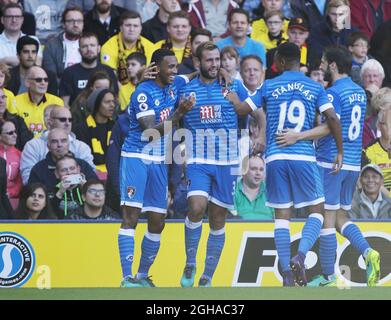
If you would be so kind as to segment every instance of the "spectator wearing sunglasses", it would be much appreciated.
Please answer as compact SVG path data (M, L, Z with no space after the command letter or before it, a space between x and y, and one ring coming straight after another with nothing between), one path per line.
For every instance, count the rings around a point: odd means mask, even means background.
M48 151L47 143L49 130L57 128L63 129L68 134L69 140L69 150L74 154L76 158L84 160L93 168L96 168L93 162L93 158L90 147L82 141L78 140L73 132L71 132L72 128L72 116L70 111L66 107L54 106L47 106L52 109L47 120L45 123L47 128L39 138L29 141L25 146L22 153L21 170L23 183L27 184L32 167L37 163L45 158Z
M91 179L84 184L82 188L82 199L84 203L82 207L77 208L75 212L69 218L73 220L113 220L120 219L120 215L104 204L105 202L106 192L104 183L102 181L95 179Z
M28 128L33 134L35 138L39 137L46 128L44 121L44 109L49 105L54 104L64 106L64 103L62 99L54 95L47 93L48 85L48 77L45 70L38 66L32 66L27 73L25 83L27 90L27 92L20 94L16 96L16 114L23 118Z
M7 164L6 168L7 180L7 194L9 198L10 202L14 209L15 209L17 205L17 201L22 185L22 181L19 167L20 169L21 152L15 147L17 139L17 131L15 126L13 122L9 121L0 121L0 156L5 160Z

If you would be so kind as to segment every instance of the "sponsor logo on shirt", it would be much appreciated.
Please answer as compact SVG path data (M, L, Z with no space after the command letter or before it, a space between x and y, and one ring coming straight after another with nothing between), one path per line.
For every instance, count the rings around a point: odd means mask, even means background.
M170 115L171 111L172 108L170 107L171 108L166 108L160 111L160 121L162 122L168 119Z
M201 123L221 123L222 121L221 109L221 105L213 105L211 106L201 106L200 109L200 117Z

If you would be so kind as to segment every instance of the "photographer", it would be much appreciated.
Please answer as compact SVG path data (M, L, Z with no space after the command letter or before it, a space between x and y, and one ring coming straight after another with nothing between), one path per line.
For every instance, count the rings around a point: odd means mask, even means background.
M75 158L71 155L67 154L57 160L56 165L55 174L58 181L54 195L51 201L54 209L59 219L68 219L70 215L76 212L78 208L83 206L82 192L81 190L86 181L85 175L80 171L80 167Z

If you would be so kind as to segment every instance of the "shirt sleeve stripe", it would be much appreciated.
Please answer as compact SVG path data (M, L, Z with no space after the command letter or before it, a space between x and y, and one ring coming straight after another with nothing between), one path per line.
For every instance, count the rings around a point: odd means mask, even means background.
M249 97L245 99L245 102L249 105L252 110L252 111L256 111L257 109L257 107L254 103L250 97Z
M327 103L319 107L319 111L322 113L327 110L331 108L334 108L332 104L333 103Z
M146 110L148 111L141 112L136 114L136 118L139 119L139 118L151 115L155 115L155 111L153 110Z

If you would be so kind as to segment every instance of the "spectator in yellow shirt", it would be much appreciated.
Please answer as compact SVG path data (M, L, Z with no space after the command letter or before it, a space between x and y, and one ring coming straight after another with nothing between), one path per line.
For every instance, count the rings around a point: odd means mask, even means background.
M191 27L189 15L184 11L177 11L169 14L168 22L167 23L168 39L159 41L155 45L155 49L165 48L173 51L178 61L178 64L182 63L182 59L190 57L191 53L191 39L190 37Z
M284 22L288 23L285 19L281 11L273 10L275 11L269 11L265 13L264 18L267 28L267 32L259 34L259 36L256 40L262 43L267 51L274 48L278 47L282 43L288 41L288 36L284 27Z
M154 49L154 44L145 38L141 36L142 22L139 13L132 11L125 11L120 18L120 32L116 35L112 37L102 46L101 53L101 62L116 70L118 78L121 84L125 84L129 81L127 75L126 57L133 52L141 52L147 57L147 63L149 63Z
M131 96L134 91L137 84L140 80L140 72L146 64L146 59L145 55L139 52L133 52L128 56L126 60L127 66L127 73L129 82L124 85L120 87L118 100L120 105L121 111L124 111L128 105L130 101Z
M4 88L10 79L10 74L8 66L4 63L0 63L0 88L3 88L3 91L7 99L6 109L11 113L15 113L16 111L16 101L15 96L12 91L8 90L9 89Z
M40 66L34 66L29 69L27 75L25 84L28 91L22 94L16 96L16 114L23 118L28 128L33 134L34 138L39 137L46 128L44 121L44 111L47 106L53 104L64 106L64 103L62 99L47 92L48 84L48 77L46 72Z

